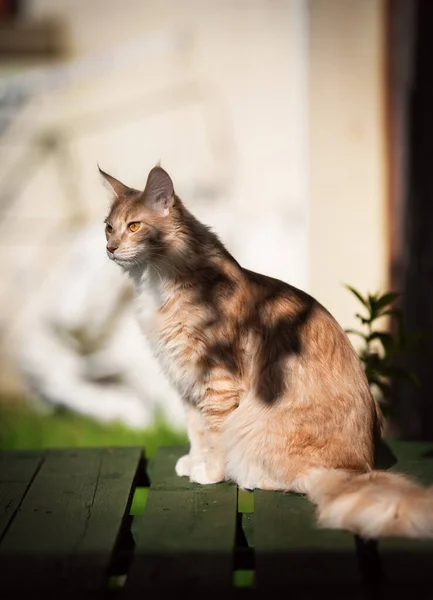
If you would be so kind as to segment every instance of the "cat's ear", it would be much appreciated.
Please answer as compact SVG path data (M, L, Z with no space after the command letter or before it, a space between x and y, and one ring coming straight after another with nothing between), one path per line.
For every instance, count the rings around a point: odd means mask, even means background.
M174 201L175 197L173 183L167 172L157 164L149 173L145 189L143 193L143 199L147 206L151 208L162 216L167 216Z
M116 197L124 196L126 194L130 191L130 188L119 181L113 177L103 171L98 165L99 172L104 179L104 181L108 184L109 188L113 191Z

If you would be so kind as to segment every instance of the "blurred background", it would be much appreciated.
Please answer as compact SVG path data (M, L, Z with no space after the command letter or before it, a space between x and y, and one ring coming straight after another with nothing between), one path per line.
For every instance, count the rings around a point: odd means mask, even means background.
M422 383L415 387L403 383L393 386L389 432L406 437L433 439L432 360L433 215L431 165L433 130L433 81L430 67L433 9L428 0L349 0L122 0L0 0L0 300L0 448L143 443L150 449L162 442L184 440L184 420L179 400L160 373L133 319L130 284L106 257L103 224L110 198L98 175L97 165L132 187L143 187L149 169L159 161L170 172L180 195L194 214L214 227L241 265L285 280L309 292L325 305L344 327L353 327L359 307L343 285L351 284L363 294L392 289L401 293L400 305L409 328L424 332L423 352L403 358Z

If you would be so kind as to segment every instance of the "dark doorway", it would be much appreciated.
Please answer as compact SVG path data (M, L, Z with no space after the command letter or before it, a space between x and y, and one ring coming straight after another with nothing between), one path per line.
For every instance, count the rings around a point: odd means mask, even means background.
M390 211L391 285L403 292L402 303L407 330L424 334L418 353L409 352L404 359L404 365L418 376L421 383L419 387L407 382L396 382L393 395L392 418L395 431L404 437L433 440L433 2L429 0L391 0L389 4L389 32L388 41L389 57L391 122L390 135L391 170L390 175Z

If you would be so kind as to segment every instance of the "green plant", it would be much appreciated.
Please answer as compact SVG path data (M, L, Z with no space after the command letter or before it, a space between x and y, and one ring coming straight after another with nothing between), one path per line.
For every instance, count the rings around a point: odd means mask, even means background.
M363 361L368 382L372 389L376 388L380 391L381 401L385 406L389 403L392 378L398 378L408 380L417 386L419 383L417 376L399 364L402 354L415 350L420 340L420 335L411 334L406 331L403 323L401 310L394 305L399 294L395 292L388 292L382 295L378 293L364 296L352 286L344 286L353 294L362 305L364 314L356 313L356 317L361 325L360 329L345 329L346 333L360 337L364 341L358 352L361 360ZM390 318L394 327L390 327L388 331L378 328L384 317Z

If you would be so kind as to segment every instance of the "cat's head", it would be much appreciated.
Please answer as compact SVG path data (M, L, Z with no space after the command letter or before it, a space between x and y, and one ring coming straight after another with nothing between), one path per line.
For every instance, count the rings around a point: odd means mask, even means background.
M114 198L108 215L105 220L107 245L107 253L110 258L124 268L129 269L135 266L144 266L153 259L163 257L173 244L177 227L177 213L175 205L181 203L175 195L172 180L166 171L159 166L155 166L149 173L144 191L140 191L130 188L111 176L99 169L101 174L114 192Z

